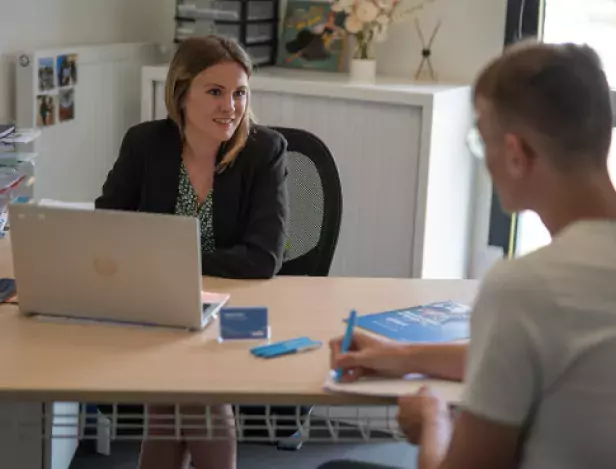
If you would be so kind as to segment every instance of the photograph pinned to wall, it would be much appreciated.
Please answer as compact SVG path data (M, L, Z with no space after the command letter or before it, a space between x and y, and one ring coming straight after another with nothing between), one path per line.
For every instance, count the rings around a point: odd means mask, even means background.
M56 67L58 78L58 85L61 87L73 86L77 84L77 54L66 54L57 56L57 62Z
M38 63L38 77L39 87L38 85L39 92L49 92L55 90L55 81L54 62L53 58L39 58Z
M47 94L43 95L37 95L37 127L44 127L53 125L56 123L57 95Z
M283 23L282 34L279 42L278 65L295 68L312 69L327 71L340 71L347 42L347 34L343 27L346 13L332 11L330 3L305 0L288 0L285 18Z
M59 122L63 122L73 120L75 116L75 88L68 88L66 89L61 89L59 92Z

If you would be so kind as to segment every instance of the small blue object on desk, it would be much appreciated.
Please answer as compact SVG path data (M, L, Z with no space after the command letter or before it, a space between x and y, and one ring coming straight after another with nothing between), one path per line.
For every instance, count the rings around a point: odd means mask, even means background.
M223 308L220 312L220 339L225 340L258 339L269 339L268 310L264 307L236 307L234 308Z
M307 337L298 338L266 345L255 347L249 351L254 355L263 358L272 358L285 355L298 353L306 351L318 349L322 346L322 342L313 340Z
M355 310L352 310L347 321L347 326L345 334L341 347L341 353L347 353L351 347L354 330L357 323L357 314ZM337 369L335 377L336 381L340 381L342 377L343 373L343 369Z

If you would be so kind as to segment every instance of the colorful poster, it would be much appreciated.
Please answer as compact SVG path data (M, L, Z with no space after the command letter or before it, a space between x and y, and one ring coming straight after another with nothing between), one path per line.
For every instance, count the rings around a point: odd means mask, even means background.
M343 27L345 12L338 13L331 11L331 4L304 0L288 0L282 33L279 43L278 64L282 66L333 71L340 71L348 36Z
M75 88L68 88L66 89L61 89L59 92L59 121L62 122L66 121L73 120L75 116L74 108L75 100Z
M57 95L47 94L43 95L37 95L37 127L43 127L50 126L55 124L55 120L57 105Z
M55 88L55 81L54 62L53 58L40 58L38 62L38 89L40 93L53 91Z
M67 54L65 55L61 55L57 57L57 67L56 67L58 78L58 86L61 87L74 86L77 82L77 54Z

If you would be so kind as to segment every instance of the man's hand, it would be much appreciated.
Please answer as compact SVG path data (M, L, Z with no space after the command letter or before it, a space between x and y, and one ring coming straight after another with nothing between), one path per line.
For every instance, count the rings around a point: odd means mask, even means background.
M427 387L423 387L417 394L409 396L401 397L398 402L399 407L398 418L399 425L410 443L417 445L421 443L422 435L425 428L429 426L444 425L451 427L451 419L447 403L439 396L434 393Z
M419 446L418 469L435 469L440 468L446 457L452 434L452 422L447 403L442 398L435 394L428 388L424 387L416 395L399 398L399 410L398 419L399 425L411 443ZM463 468L472 466L459 466Z
M461 381L464 375L464 366L466 359L467 343L443 344L403 344L381 339L362 333L355 333L348 353L342 354L341 349L343 338L339 337L330 341L330 362L331 370L341 368L343 372L342 380L346 382L353 381L368 376L394 377L399 378L411 373L417 373L442 379L455 380Z
M401 377L405 375L405 347L360 333L354 333L349 353L342 354L341 348L343 337L338 337L330 341L330 363L331 369L343 369L342 381L350 382L366 376L378 376Z

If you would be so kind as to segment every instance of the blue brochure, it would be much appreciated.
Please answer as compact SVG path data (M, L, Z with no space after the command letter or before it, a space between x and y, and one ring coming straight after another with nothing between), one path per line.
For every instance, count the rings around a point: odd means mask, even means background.
M357 320L357 326L364 329L400 342L429 343L437 343L448 342L470 338L470 319L471 307L450 301L446 301L379 313L360 316Z

